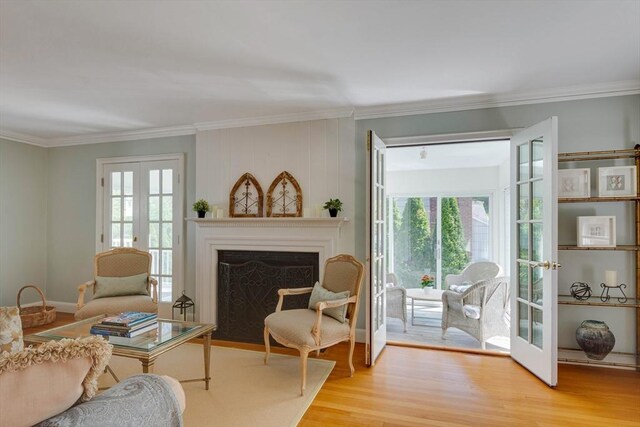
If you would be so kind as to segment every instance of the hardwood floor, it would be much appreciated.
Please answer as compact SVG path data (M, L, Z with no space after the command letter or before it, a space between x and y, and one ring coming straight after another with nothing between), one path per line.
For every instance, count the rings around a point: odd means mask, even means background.
M640 426L640 372L580 366L559 365L559 386L552 390L509 358L455 352L388 346L384 351L375 367L369 368L364 365L364 345L357 344L354 359L356 370L354 377L350 377L347 361L348 345L342 344L326 350L319 358L337 361L335 368L301 421L299 426L470 426ZM214 345L231 346L262 351L264 346L214 341ZM36 329L43 330L72 321L72 316L61 313L56 323ZM297 354L288 349L272 348L275 353ZM24 332L33 333L36 327Z

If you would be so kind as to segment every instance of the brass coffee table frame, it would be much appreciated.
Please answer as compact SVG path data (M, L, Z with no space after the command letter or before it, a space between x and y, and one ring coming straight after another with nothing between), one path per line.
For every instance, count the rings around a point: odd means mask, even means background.
M113 348L112 355L137 359L141 362L143 373L153 373L155 361L159 356L195 338L203 337L204 373L204 378L182 380L179 382L192 382L205 381L205 390L209 390L210 374L211 333L216 330L216 325L162 319L158 319L159 322L170 323L187 326L194 326L194 328L178 335L149 349L138 348L112 342ZM89 331L91 325L100 321L105 316L101 315L23 337L26 343L39 343L68 338L78 338L92 336ZM78 333L64 333L72 331L77 332L77 327L87 325L86 330ZM118 380L112 370L107 367L108 371ZM127 338L116 337L121 340Z

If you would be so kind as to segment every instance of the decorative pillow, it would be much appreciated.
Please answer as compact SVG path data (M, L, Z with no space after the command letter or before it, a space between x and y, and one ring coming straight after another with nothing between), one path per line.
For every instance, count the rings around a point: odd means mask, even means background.
M5 352L14 353L22 351L24 347L21 320L18 307L0 307L0 354Z
M331 301L349 298L350 294L348 290L346 291L335 293L326 289L318 282L316 282L313 289L309 302L309 308L315 310L317 303L324 301ZM343 323L345 322L346 311L349 304L345 304L345 305L338 307L324 309L323 314L327 315Z
M96 394L98 377L102 374L111 356L112 346L100 337L93 336L85 338L52 341L36 346L30 346L20 352L0 357L0 397L3 409L0 413L0 426L23 426L36 424L67 409L77 402L87 401Z
M465 281L460 284L456 285L452 285L450 286L450 290L451 290L458 293L463 293L474 284L470 281Z
M148 282L148 273L143 273L134 276L118 277L105 277L97 276L96 281L95 292L93 298L99 298L132 295L149 295L147 286Z

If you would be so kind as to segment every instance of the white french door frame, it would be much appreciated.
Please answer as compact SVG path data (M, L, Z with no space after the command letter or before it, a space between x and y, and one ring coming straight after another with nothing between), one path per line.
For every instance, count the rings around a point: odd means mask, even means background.
M121 165L151 165L158 162L173 161L177 163L177 176L178 191L174 191L174 206L179 208L173 212L173 221L174 225L172 235L173 245L176 249L172 258L173 279L172 284L172 300L184 290L184 251L183 238L185 225L182 219L184 215L184 193L185 189L184 176L184 154L180 153L170 154L106 158L96 159L96 218L95 241L96 254L103 251L107 236L103 236L104 232L105 219L104 192L106 188L104 184L105 180L104 173L105 167ZM146 220L140 220L137 233L144 232L145 237L148 233L148 226ZM165 317L171 314L170 309L171 303L163 303L159 302L159 309L163 309ZM134 217L147 218L147 209L141 207L139 212L134 212ZM144 248L148 247L148 242L138 242L140 247ZM140 184L139 188L148 188L148 184ZM138 172L138 181L142 177Z

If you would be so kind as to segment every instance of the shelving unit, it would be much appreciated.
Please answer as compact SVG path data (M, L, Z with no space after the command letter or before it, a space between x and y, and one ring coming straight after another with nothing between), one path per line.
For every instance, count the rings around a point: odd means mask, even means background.
M580 247L573 245L559 245L559 250L608 251L635 252L636 269L635 286L635 298L629 298L625 303L621 303L613 296L609 302L602 302L596 292L586 301L579 301L568 295L559 295L558 305L588 306L634 309L636 313L636 344L635 353L610 353L606 361L596 361L583 358L558 358L560 362L621 367L632 367L640 371L640 144L631 149L562 153L558 154L558 162L570 162L632 159L636 162L638 189L636 196L620 197L558 198L558 203L604 203L619 202L626 203L630 202L635 204L635 222L636 228L635 245L619 245L615 247ZM632 364L609 360L624 355L635 356L635 363ZM579 350L571 348L560 348L560 350ZM634 284L628 284L630 288Z

